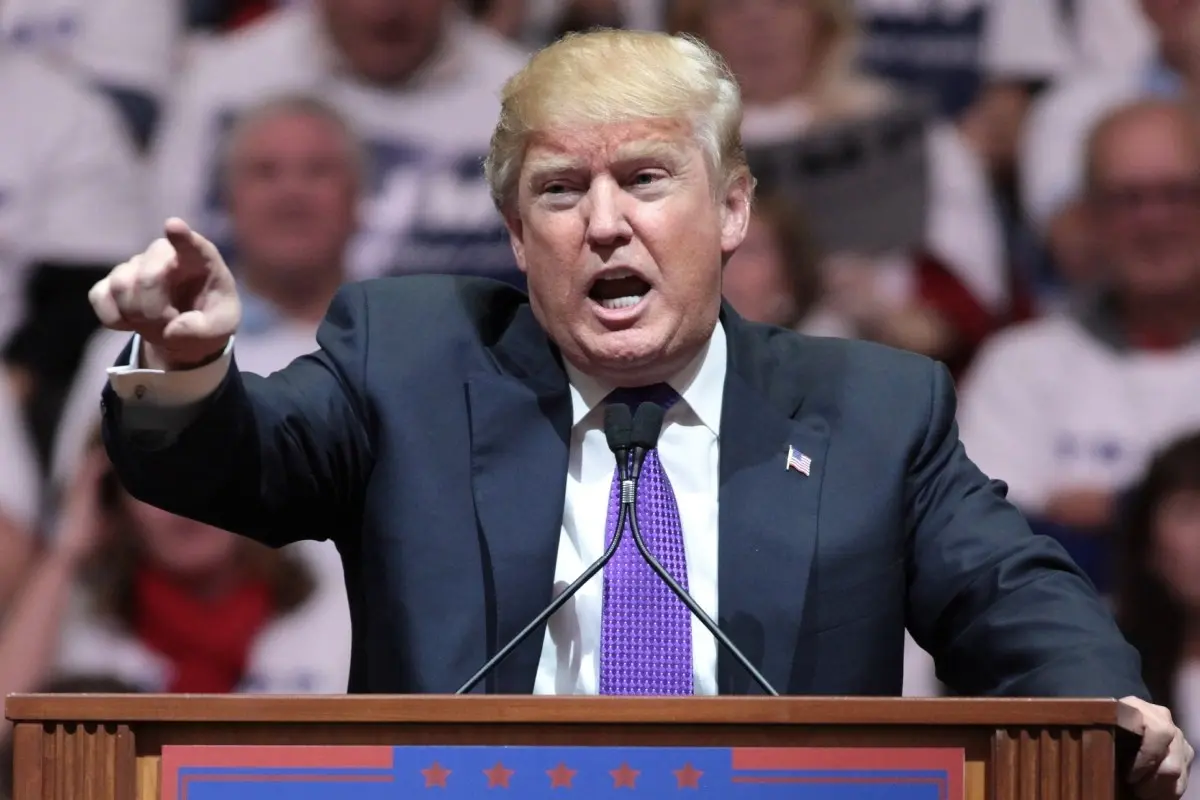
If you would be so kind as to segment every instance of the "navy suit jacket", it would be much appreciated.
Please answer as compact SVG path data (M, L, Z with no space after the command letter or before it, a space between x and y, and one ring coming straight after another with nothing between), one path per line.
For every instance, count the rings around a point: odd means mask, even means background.
M265 378L232 369L217 392L184 420L122 403L108 387L103 400L105 441L120 478L135 497L276 546L304 538L333 538L344 560L354 630L350 692L451 693L550 601L563 511L572 414L568 382L560 356L536 321L523 293L477 277L420 276L349 284L338 293L319 332L320 350ZM1057 543L1033 535L998 483L976 469L957 438L954 389L946 370L933 360L867 343L810 337L745 321L725 307L728 361L720 435L718 624L782 694L895 696L901 692L904 628L936 658L941 679L963 694L1145 697L1138 655L1122 638L1103 602ZM531 693L545 632L531 636L478 689L487 692ZM722 694L761 691L724 652L717 667ZM784 469L789 444L812 458L811 476Z

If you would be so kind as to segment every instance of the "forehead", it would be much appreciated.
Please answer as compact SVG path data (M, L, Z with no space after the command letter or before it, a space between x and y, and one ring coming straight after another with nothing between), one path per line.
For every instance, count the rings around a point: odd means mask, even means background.
M526 173L558 168L588 168L598 171L625 160L656 156L676 160L688 160L701 154L688 124L671 120L649 120L621 123L556 127L534 132L531 136L523 167Z
M250 122L242 131L236 143L238 154L259 156L283 153L298 146L304 149L321 148L337 149L341 146L344 134L334 122L316 114L299 111L281 111Z
M1096 154L1098 171L1105 177L1111 179L1190 173L1200 170L1200 139L1195 131L1180 118L1167 115L1154 114L1126 121L1107 132L1100 143Z

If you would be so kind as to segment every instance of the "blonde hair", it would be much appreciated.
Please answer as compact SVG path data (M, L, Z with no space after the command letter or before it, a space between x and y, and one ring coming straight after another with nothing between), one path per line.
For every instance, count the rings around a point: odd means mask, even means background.
M859 65L859 51L861 40L861 27L852 2L848 0L809 0L820 25L820 50L815 61L816 70L808 95L813 109L820 121L831 121L879 112L896 102L895 93L887 84L866 74ZM671 0L667 16L667 29L673 33L705 39L709 34L706 28L707 6L712 0Z
M672 36L657 32L600 29L568 35L538 52L503 88L501 110L484 168L496 208L503 210L512 200L530 136L535 132L559 126L586 124L601 125L643 119L679 119L689 121L693 135L706 156L716 190L740 172L748 172L740 134L742 115L740 91L724 60L695 36Z

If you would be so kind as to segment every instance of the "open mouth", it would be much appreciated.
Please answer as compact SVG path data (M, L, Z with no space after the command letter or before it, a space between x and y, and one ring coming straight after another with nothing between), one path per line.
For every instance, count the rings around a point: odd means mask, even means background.
M641 278L631 274L625 274L611 277L602 277L594 282L589 292L589 298L605 309L614 310L629 308L637 305L652 288L648 282Z

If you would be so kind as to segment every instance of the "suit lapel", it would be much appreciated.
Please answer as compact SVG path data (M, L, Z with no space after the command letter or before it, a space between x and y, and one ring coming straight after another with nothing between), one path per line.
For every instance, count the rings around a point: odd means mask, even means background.
M470 410L472 483L476 512L482 535L485 590L488 601L487 637L489 657L515 636L552 598L553 580L563 513L571 424L571 403L566 376L553 349L527 306L522 306L492 351L497 371L479 371L468 377L467 390ZM516 649L476 691L521 694L532 693L545 632L544 625Z
M719 525L718 604L720 626L779 693L788 693L803 613L805 597L816 544L819 503L829 441L828 421L813 412L794 417L802 404L804 387L811 378L794 358L777 359L760 333L756 334L727 310L724 317L729 345L729 360L721 419ZM719 653L718 688L721 694L761 693L747 673L725 652ZM787 467L788 446L811 459L810 475Z

